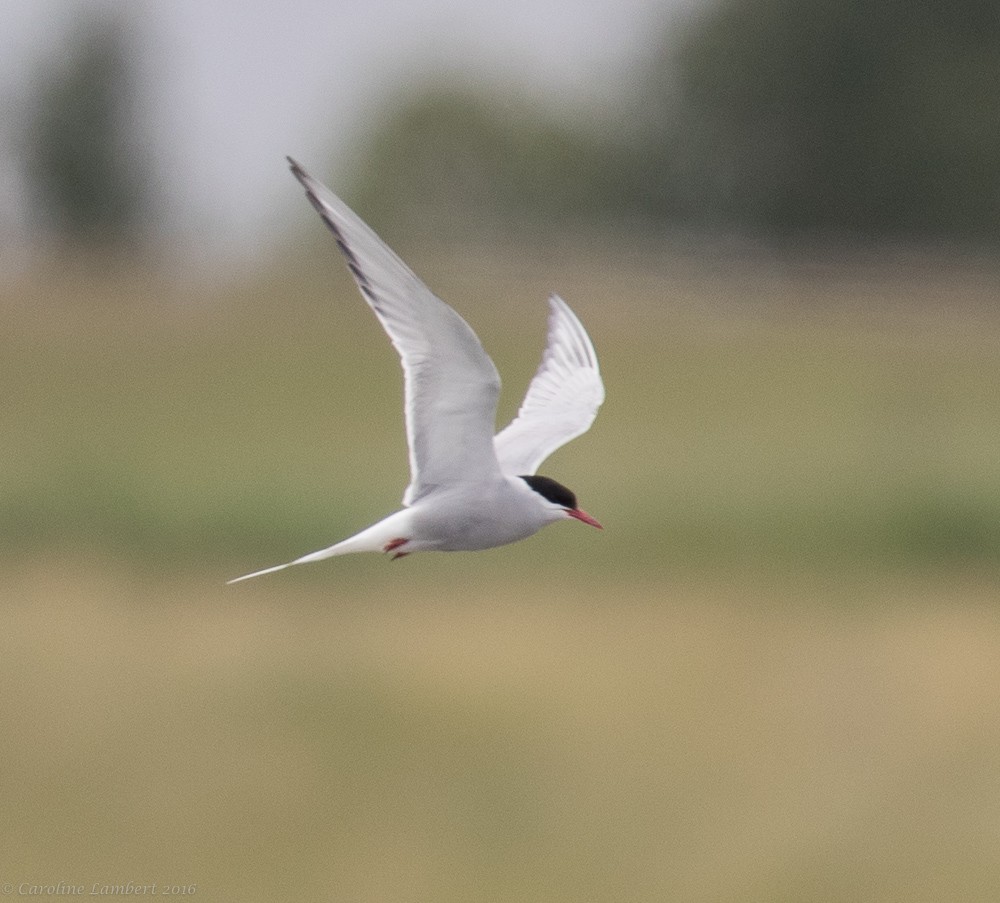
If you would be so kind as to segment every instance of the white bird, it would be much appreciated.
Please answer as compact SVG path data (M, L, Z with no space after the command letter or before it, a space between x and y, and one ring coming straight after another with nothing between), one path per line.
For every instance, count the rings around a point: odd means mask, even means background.
M493 433L501 379L472 329L452 308L435 296L365 223L336 196L289 158L291 170L305 188L308 198L333 233L356 282L401 357L405 383L405 417L411 479L403 497L403 508L348 539L289 562L235 578L230 584L299 564L355 552L392 552L395 559L419 551L483 550L524 539L551 523L572 518L600 529L600 523L578 507L574 493L551 478L535 475L540 464L558 448L589 429L605 396L594 347L580 321L561 298L551 295L547 347L516 418L495 437Z

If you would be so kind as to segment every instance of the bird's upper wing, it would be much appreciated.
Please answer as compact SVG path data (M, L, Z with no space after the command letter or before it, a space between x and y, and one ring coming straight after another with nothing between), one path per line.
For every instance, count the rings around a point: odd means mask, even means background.
M289 158L292 171L305 188L308 198L332 231L362 294L375 313L400 356L405 378L405 412L411 479L402 501L408 506L436 488L463 482L476 482L501 475L492 440L500 381L497 370L472 329L452 308L436 297L382 240L335 195Z
M549 298L550 310L547 345L540 365L530 385L516 418L495 437L494 443L502 471L509 475L533 475L544 460L558 448L589 429L605 396L595 350L581 322L562 299L554 295Z

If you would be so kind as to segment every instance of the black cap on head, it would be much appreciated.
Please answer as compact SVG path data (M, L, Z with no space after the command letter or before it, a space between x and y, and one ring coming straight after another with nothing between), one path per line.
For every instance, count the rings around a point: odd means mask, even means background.
M554 480L543 475L520 476L533 490L549 501L566 509L573 510L577 508L576 496L571 490Z

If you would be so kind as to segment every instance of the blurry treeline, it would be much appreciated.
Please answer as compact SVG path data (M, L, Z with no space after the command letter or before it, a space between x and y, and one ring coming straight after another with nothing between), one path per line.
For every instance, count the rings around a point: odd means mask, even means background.
M25 114L20 147L32 198L42 221L37 225L64 243L92 250L140 247L151 235L154 175L151 150L140 114L140 100L133 53L134 35L125 17L106 16L76 24L65 52L52 67L39 72Z
M653 122L651 179L660 178L653 209L662 217L675 208L681 215L763 231L828 233L911 238L994 238L1000 221L1000 6L993 0L957 0L951 3L924 3L911 0L722 0L690 24L676 42L662 51L649 91Z
M400 104L370 136L357 183L366 208L406 215L417 193L425 204L448 203L458 193L476 212L523 221L560 217L615 219L654 227L669 224L777 237L795 235L842 239L984 240L997 236L1000 218L1000 6L991 0L960 0L947 4L914 3L910 0L716 0L665 30L649 68L635 70L629 94L612 110L572 124L504 96L463 94L444 84L419 92Z
M992 0L930 4L901 0L717 0L665 25L651 62L636 66L627 94L610 109L558 111L503 86L469 89L446 79L428 80L400 95L361 138L347 182L351 198L378 226L405 229L414 218L438 215L436 226L463 229L470 224L518 228L562 222L692 227L753 235L963 241L994 241L1000 224L1000 7ZM129 34L117 21L80 28L62 66L40 80L23 146L29 179L50 227L72 242L134 244L150 214L151 161L137 128L135 84L129 65Z

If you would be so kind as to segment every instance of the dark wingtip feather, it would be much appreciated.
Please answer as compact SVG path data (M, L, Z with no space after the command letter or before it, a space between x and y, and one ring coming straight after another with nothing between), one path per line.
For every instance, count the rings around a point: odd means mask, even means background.
M346 259L348 267L363 294L377 308L377 298L365 272L335 219L316 191L317 184L293 158L287 157L292 172L305 188L307 197L322 219L334 235L338 247Z

